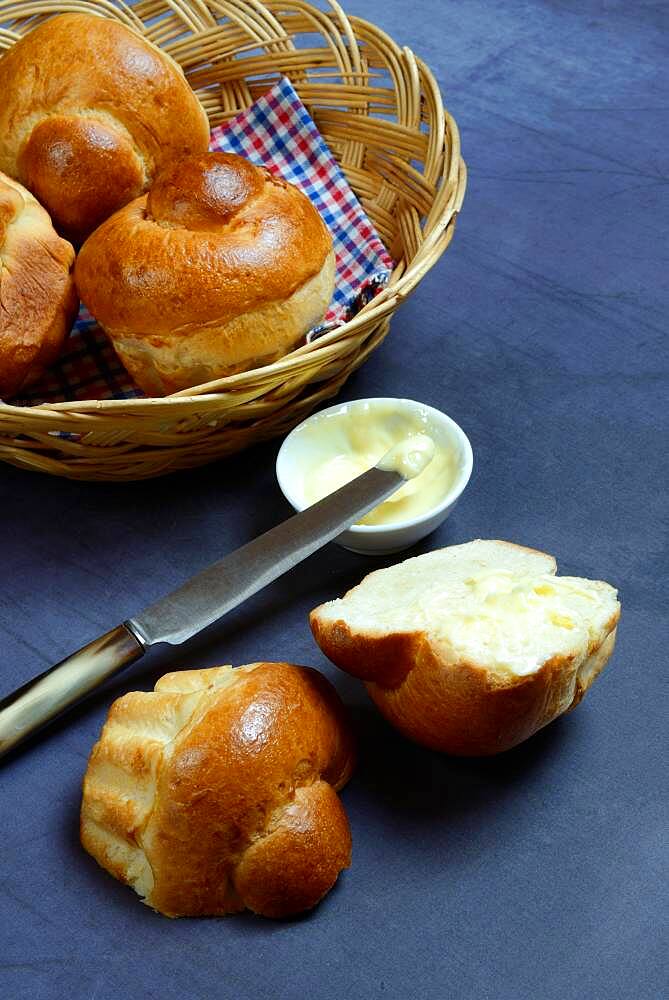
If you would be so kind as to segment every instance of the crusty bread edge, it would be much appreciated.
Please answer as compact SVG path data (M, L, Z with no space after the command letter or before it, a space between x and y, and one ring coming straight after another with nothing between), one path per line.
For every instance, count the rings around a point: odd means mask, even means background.
M530 675L500 675L469 661L447 661L424 633L379 637L351 633L343 622L337 622L332 629L319 627L317 618L312 625L319 647L336 665L358 677L363 674L368 692L385 718L408 738L436 750L460 756L486 756L510 749L526 739L560 715L576 706L607 663L615 643L619 609L608 621L604 633L584 658L555 656Z

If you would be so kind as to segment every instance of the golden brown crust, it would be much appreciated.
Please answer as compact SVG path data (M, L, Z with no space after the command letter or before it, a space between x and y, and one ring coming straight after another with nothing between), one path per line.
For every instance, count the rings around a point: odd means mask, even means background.
M71 245L55 233L48 215L31 194L17 182L0 173L0 397L10 398L55 360L76 316L78 301L71 271L74 263L74 251Z
M57 229L76 240L96 227L117 209L142 193L145 183L144 168L129 139L115 128L91 118L60 115L54 115L38 123L33 129L19 156L19 173L25 184L42 203L49 206ZM63 155L64 146L68 154Z
M296 789L294 800L275 816L271 831L248 847L235 871L235 888L247 907L268 917L280 917L310 909L324 896L337 879L339 872L350 865L351 839L348 821L342 805L331 785L322 780Z
M342 620L332 628L319 622L316 609L312 614L311 624L318 646L337 666L365 680L368 692L385 718L407 737L430 748L455 755L475 756L490 755L510 749L577 704L605 665L613 650L617 617L610 622L607 636L584 665L565 657L554 657L532 675L510 676L502 682L491 672L475 664L463 661L448 662L424 634L376 637L352 632Z
M160 167L179 157L207 149L210 133L206 116L177 64L166 54L116 20L83 13L69 13L50 18L11 47L0 61L0 169L37 191L57 223L75 240L83 239L101 219L146 188Z
M287 186L267 171L238 156L221 152L189 157L174 163L162 171L147 196L146 217L164 225L168 224L191 231L214 231L248 205L249 201L261 194L267 181L281 187Z
M115 703L87 769L82 807L82 843L116 877L134 884L150 905L167 915L220 915L248 907L267 916L286 916L314 906L334 883L340 871L350 863L350 834L345 814L335 791L347 781L353 765L353 749L340 702L328 682L314 670L283 663L259 663L240 668L185 672L164 677L153 694L131 694ZM134 791L119 793L113 783L127 780ZM140 725L146 731L140 739L132 735Z
M309 621L317 644L333 663L365 682L369 694L385 718L407 737L430 748L455 755L487 756L510 749L577 704L604 667L613 650L620 611L619 605L598 636L591 641L586 656L554 656L531 674L498 673L490 668L455 657L452 650L424 631L394 632L379 630L352 629L346 621L323 613L327 605L312 610Z
M334 268L331 238L316 209L300 190L233 154L211 153L184 159L159 176L148 196L137 199L110 217L87 239L78 256L75 275L81 298L108 334L137 383L149 393L162 394L220 377L287 353L324 313L334 288Z
M533 674L511 678L501 685L490 672L469 662L445 663L427 642L421 645L413 667L403 685L395 689L367 682L367 690L384 717L408 737L430 748L455 755L476 756L492 755L513 748L578 703L596 675L591 676L586 687L579 683L579 666L569 657L554 657ZM616 629L602 644L606 656L600 656L601 670L612 652Z
M377 682L386 687L396 687L405 679L417 657L417 651L421 643L421 637L412 632L385 634L367 634L352 631L344 620L322 622L317 608L310 613L310 624L315 640L326 655L339 667L351 675L367 682Z

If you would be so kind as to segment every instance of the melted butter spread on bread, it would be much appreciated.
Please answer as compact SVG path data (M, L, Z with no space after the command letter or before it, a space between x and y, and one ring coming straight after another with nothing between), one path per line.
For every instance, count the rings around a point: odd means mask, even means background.
M496 674L521 676L533 673L553 656L584 659L614 626L619 610L616 590L606 582L557 575L553 558L494 543L476 542L469 547L458 546L425 554L373 573L343 599L323 606L323 615L343 618L349 627L369 633L424 633L448 658L481 665Z
M425 604L425 614L436 620L433 627L441 638L470 658L492 660L496 669L522 675L535 672L545 661L553 648L567 656L589 647L613 613L615 605L615 591L607 584L578 578L549 575L517 575L503 571L491 571L469 577L464 582L464 592L455 596L452 590L435 594Z

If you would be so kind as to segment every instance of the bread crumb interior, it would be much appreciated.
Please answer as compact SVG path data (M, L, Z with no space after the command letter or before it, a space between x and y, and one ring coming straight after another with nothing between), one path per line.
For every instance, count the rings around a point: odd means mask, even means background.
M555 575L555 568L508 546L508 555L500 544L494 558L469 559L445 555L465 546L427 554L370 575L342 599L324 606L320 613L329 619L342 619L351 630L369 633L427 633L433 644L441 646L449 660L462 659L501 674L529 675L554 656L571 656L580 661L606 636L617 609L616 590L605 582Z

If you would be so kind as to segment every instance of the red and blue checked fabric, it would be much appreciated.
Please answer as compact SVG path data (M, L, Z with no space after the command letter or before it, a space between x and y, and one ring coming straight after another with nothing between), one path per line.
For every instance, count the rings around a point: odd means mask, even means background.
M322 325L308 335L310 339L318 333L347 321L386 283L393 266L392 260L288 78L282 78L271 90L235 118L212 131L210 149L218 151L234 152L271 169L304 191L316 206L332 234L336 257L336 287L333 299ZM132 382L107 339L83 306L59 361L15 403L23 405L70 400L130 398L144 395Z
M314 203L332 234L337 263L336 289L325 322L343 320L346 310L367 280L388 274L392 268L393 262L314 123L288 79L284 77L250 108L239 115L232 122L214 129L211 136L211 149L236 153L276 171L285 179L300 188Z

